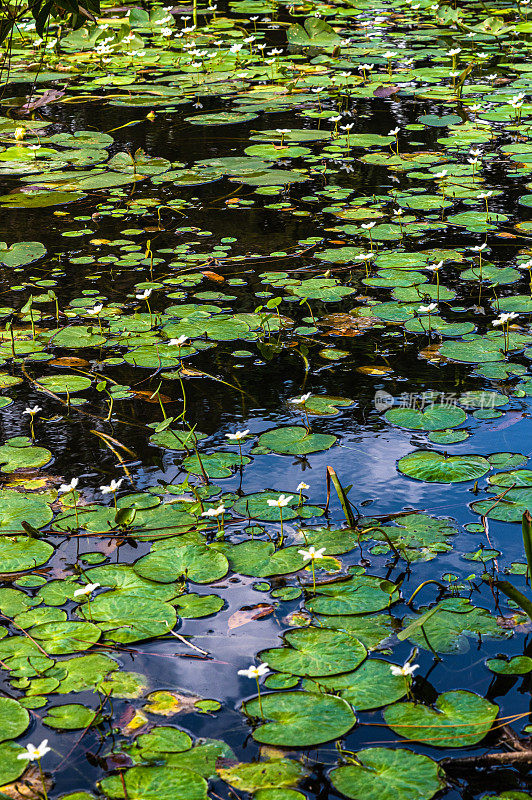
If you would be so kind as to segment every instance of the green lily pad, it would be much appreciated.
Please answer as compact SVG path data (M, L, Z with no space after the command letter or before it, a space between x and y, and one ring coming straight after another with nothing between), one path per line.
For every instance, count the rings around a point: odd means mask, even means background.
M164 583L171 583L184 574L192 581L196 583L210 583L225 576L229 567L227 559L223 554L205 545L193 545L169 546L155 550L138 560L134 565L135 572L142 577Z
M340 698L325 694L316 694L305 692L288 691L268 694L262 697L262 713L257 698L248 702L244 706L247 714L270 721L264 722L253 730L252 736L259 743L283 747L311 747L341 737L352 728L356 720L349 704Z
M337 437L331 434L327 434L309 433L305 427L301 426L288 426L277 428L266 432L259 437L258 446L267 448L273 452L289 455L305 455L323 450L327 450L335 444Z
M379 708L394 702L405 696L408 688L404 677L393 675L390 668L390 663L379 659L368 659L355 670L331 677L319 677L313 680L308 679L303 681L302 688L309 691L318 691L333 692L348 702L357 711Z
M388 410L384 415L388 422L392 423L411 430L417 430L432 431L455 427L461 424L466 420L467 416L463 410L454 405L446 405L436 404L431 406L425 411L412 408L393 408Z
M362 750L355 753L356 763L335 768L328 774L332 784L343 796L357 800L362 797L368 800L430 800L445 784L438 764L427 756L402 748L395 749L381 747Z
M411 454L403 457L397 463L397 469L402 473L412 478L426 482L445 483L463 482L480 478L490 469L490 464L484 457L475 455L453 456L447 457L440 453L434 451L418 450Z
M0 742L16 738L21 735L25 731L29 724L29 715L26 709L21 706L20 703L13 699L4 697L0 697Z
M284 638L289 647L274 648L262 651L259 655L270 667L280 672L304 676L324 676L336 674L354 669L366 658L366 648L353 636L343 631L312 627L286 632Z
M498 706L471 692L459 690L442 693L437 699L433 707L411 702L396 703L385 710L384 717L386 722L394 732L410 740L419 741L437 747L447 747L454 748L470 746L481 741L489 731L498 714Z
M129 800L207 800L207 782L196 773L184 768L164 766L135 766L118 775L106 777L99 784L101 791L110 798L124 799L124 790L123 778Z

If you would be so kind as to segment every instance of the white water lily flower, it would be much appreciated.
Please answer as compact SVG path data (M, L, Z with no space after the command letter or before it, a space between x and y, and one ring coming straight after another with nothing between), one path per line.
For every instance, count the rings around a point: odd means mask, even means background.
M488 245L485 243L484 243L481 245L473 246L469 248L471 251L476 252L481 252L485 249L486 249Z
M268 667L268 664L264 662L257 667L251 664L247 669L238 670L238 674L249 678L253 678L257 679L269 673L270 671Z
M23 760L27 760L31 762L39 760L52 750L47 746L48 742L48 739L44 739L37 748L33 744L29 743L26 747L26 751L18 755L17 759Z
M206 511L202 512L201 517L216 517L222 515L225 511L225 507L222 503L218 508L211 508Z
M492 322L492 326L499 326L514 320L519 317L518 313L514 312L509 312L507 313L501 313L497 319Z
M293 398L291 401L292 403L297 405L301 404L304 405L310 397L311 396L311 392L309 392L304 394L299 398Z
M91 315L97 315L101 312L103 308L103 304L97 304L91 309L87 312Z
M184 335L179 336L181 337L171 339L168 341L168 345L171 346L177 346L179 347L185 343L188 339L188 337Z
M364 224L361 225L362 229L367 230L371 230L376 224L375 220L374 222L373 220L372 222Z
M114 493L119 489L124 479L122 478L117 480L112 479L109 486L100 486L100 490L103 495Z
M431 265L427 265L427 266L423 268L429 271L436 272L443 266L443 261L441 261L436 264Z
M296 491L300 492L301 491L307 490L310 488L309 485L304 482L300 482L297 487L296 490Z
M412 675L415 670L419 668L419 664L409 664L407 661L403 666L399 666L390 664L390 670L393 676L400 676L407 677Z
M90 583L85 586L74 591L73 597L82 596L88 596L102 584L98 583Z
M389 131L388 136L396 136L400 131L400 127L397 127Z
M452 57L457 55L461 52L461 48L457 47L459 48L453 48L449 50L448 50L446 54Z
M424 305L420 305L418 309L418 312L423 313L430 313L435 310L437 309L437 303L433 302L426 306Z
M486 192L480 193L477 195L477 199L479 199L484 200L489 198L493 195L493 191L488 191Z
M302 549L297 552L302 556L304 560L308 560L312 561L324 558L324 554L327 549L324 547L316 550L315 546L310 546L308 550Z
M272 499L268 499L267 502L268 506L281 508L286 507L293 498L293 495L287 496L281 494L277 500Z
M236 433L231 433L225 434L226 438L227 438L232 441L238 441L244 438L248 435L249 435L250 431L249 429L245 429L247 430L239 431L234 432Z
M25 414L34 415L42 411L42 407L36 405L32 407L29 406L25 408L24 412L21 413Z
M447 170L443 170L435 174L434 177L438 179L445 178L443 177L447 176L448 172Z
M291 129L276 129L276 132L282 135L285 135L290 133L291 131Z
M69 484L61 484L61 485L58 490L58 493L67 493L73 491L77 486L79 482L79 478L72 478Z
M148 299L151 295L153 290L151 288L149 289L144 290L144 292L135 295L136 299L140 300L144 300Z
M339 129L344 130L349 132L354 126L354 123L349 123L349 124L342 126L339 127L341 128Z

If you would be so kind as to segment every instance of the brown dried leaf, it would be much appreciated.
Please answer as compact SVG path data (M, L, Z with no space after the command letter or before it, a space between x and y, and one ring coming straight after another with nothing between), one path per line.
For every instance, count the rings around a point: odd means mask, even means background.
M1 794L15 800L41 800L43 793L42 782L38 767L31 765L25 771L22 777L12 783L5 785L1 787ZM48 793L52 787L52 780L50 776L45 773L45 788Z
M220 274L209 270L206 270L201 272L202 275L215 282L222 283L220 282L225 282L225 277L221 275Z
M251 608L239 610L231 615L228 621L228 627L230 630L249 623L254 620L269 616L274 610L273 606L265 603L261 603Z
M75 357L59 357L47 363L54 365L61 366L80 367L88 367L90 366L89 362L84 359Z

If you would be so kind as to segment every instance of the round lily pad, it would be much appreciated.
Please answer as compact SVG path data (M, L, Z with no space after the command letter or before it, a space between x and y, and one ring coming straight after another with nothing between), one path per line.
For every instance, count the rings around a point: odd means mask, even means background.
M384 713L385 720L394 732L408 739L422 742L437 747L445 747L456 748L473 745L481 741L489 731L498 713L498 707L473 692L460 690L445 692L439 696L433 708L419 703L397 703L387 708Z
M419 481L438 483L451 483L477 480L490 470L490 464L484 457L476 455L452 456L447 457L440 453L432 451L419 450L400 459L397 464L398 471Z
M438 764L427 756L403 748L395 749L380 747L355 752L356 763L336 768L330 772L329 777L334 787L343 795L354 800L415 800L428 800L445 785Z
M454 405L442 405L435 404L424 411L412 408L393 408L388 410L385 414L387 421L391 423L408 429L415 430L433 431L456 427L466 420L467 416L463 410Z
M45 564L54 552L53 546L42 540L27 536L14 536L6 537L4 536L0 538L0 561L2 572L7 573L14 573L32 569L38 566Z
M291 455L304 455L328 449L333 446L336 441L336 436L330 434L310 433L304 426L288 426L277 428L266 432L259 437L258 445L277 453Z
M252 731L253 738L262 744L284 747L308 747L317 745L345 735L352 728L356 721L355 715L348 703L340 698L325 694L317 694L306 692L289 691L268 694L262 697L262 714L260 709L258 699L251 700L245 704L246 714L266 720Z
M29 724L29 712L14 699L4 697L0 697L0 742L17 738L25 731Z

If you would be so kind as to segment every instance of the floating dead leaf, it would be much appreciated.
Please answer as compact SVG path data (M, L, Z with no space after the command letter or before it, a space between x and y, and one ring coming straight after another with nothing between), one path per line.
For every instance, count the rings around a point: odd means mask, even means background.
M390 85L388 86L380 86L372 92L374 96L380 98L386 98L391 96L395 94L400 91L400 87L395 85Z
M163 716L172 716L178 713L189 713L195 711L195 703L202 699L198 696L182 694L163 690L150 693L147 697L148 703L145 704L144 709L147 712Z
M510 629L526 635L532 631L532 622L521 614L518 614L507 617L497 616L497 622L500 627L504 629Z
M433 363L446 363L450 360L445 357L439 353L439 344L434 344L425 348L419 352L419 357L425 360L429 361Z
M144 228L144 231L150 233L159 232L166 229L158 226L149 226Z
M307 626L311 624L311 619L309 615L303 612L295 611L285 617L282 621L285 624L296 627L300 627Z
M153 403L159 403L159 399L163 404L172 402L170 397L159 393L154 395L154 393L149 391L139 391L141 390L133 392L134 397L143 401Z
M43 786L42 781L38 767L32 765L27 768L22 777L12 783L0 787L0 795L3 797L8 797L14 800L40 800L43 795ZM45 773L44 780L46 792L50 791L52 787L52 780L50 776Z
M355 369L362 374L373 376L380 376L388 374L394 371L392 368L387 366L362 366Z
M215 282L222 283L220 282L225 282L225 277L215 272L208 270L206 270L201 272L202 275Z
M241 626L253 621L270 615L274 610L273 605L262 603L250 608L244 608L232 614L228 621L228 627L230 630Z
M54 102L58 100L65 95L65 91L54 89L47 89L39 96L34 98L30 95L25 104L21 106L17 113L20 114L27 114L39 108Z
M92 239L91 241L90 239L90 244L98 245L111 244L111 241L106 239Z
M134 709L133 713L125 723L120 725L122 733L126 735L136 733L141 729L150 724L148 718L140 709Z
M498 231L495 235L499 238L514 239L518 238L517 236L511 233L503 231L499 232Z
M345 313L329 314L322 318L318 323L322 326L331 328L330 334L334 336L346 336L351 337L360 335L374 325L380 323L379 319L371 317L360 317Z
M90 363L86 360L81 358L73 357L59 357L47 363L56 366L83 367L89 367Z

